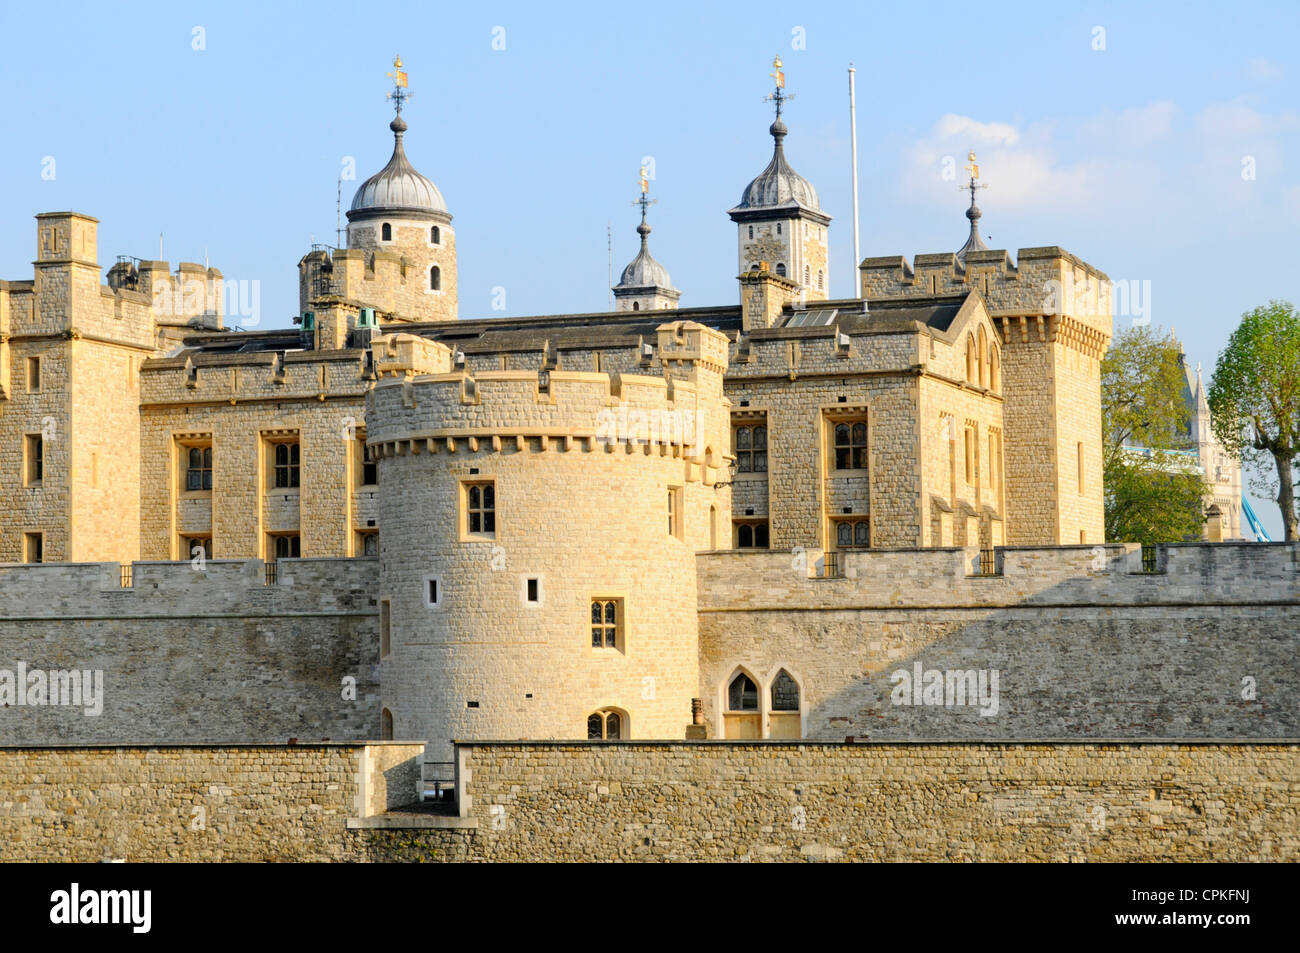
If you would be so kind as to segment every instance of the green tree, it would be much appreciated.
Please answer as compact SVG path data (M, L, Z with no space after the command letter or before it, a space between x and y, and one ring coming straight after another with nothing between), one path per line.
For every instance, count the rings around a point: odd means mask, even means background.
M1207 395L1216 437L1229 452L1239 455L1258 477L1257 487L1275 489L1287 541L1297 539L1297 519L1295 503L1295 468L1300 438L1300 316L1289 302L1275 300L1246 313L1219 356Z
M1200 538L1204 521L1202 505L1207 486L1191 460L1179 451L1189 448L1190 410L1184 397L1185 379L1181 351L1172 339L1143 326L1131 328L1116 336L1101 365L1105 523L1107 540L1148 544Z

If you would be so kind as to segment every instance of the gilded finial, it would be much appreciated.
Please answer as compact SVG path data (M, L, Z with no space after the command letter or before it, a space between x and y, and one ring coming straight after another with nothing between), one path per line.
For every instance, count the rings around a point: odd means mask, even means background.
M773 61L774 72L770 74L775 81L777 89L784 88L785 84L784 74L782 70L782 62L778 54Z
M405 101L413 95L407 90L408 84L408 76L404 69L400 56L395 56L393 63L394 70L386 74L393 80L394 89L385 96L394 102L396 112L399 118Z
M775 82L775 87L772 93L767 95L763 101L775 103L776 122L773 127L784 130L784 126L779 124L783 105L795 97L791 94L784 93L785 83L785 78L782 61L779 55L773 58L774 71L769 74Z

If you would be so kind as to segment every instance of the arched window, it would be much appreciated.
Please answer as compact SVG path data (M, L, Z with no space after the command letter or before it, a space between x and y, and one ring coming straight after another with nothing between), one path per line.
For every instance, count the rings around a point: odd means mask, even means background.
M824 271L819 270L817 280L817 284L818 290L824 290Z
M867 469L867 426L865 422L860 421L851 423L845 422L836 424L834 431L835 469Z
M809 266L805 265L804 272L803 283L808 286L810 282L810 270Z
M639 302L633 302L632 309L634 311L639 311Z
M989 360L989 386L995 392L1000 392L1000 353L998 347L994 344L990 343Z
M978 330L978 336L977 355L979 366L979 385L982 387L988 387L987 340L987 335L982 325Z
M609 740L625 738L625 718L620 711L609 709L595 712L588 716L587 723L587 736L589 740Z
M767 472L766 439L766 426L752 426L738 427L735 432L735 445L737 460L737 471L741 473L760 473Z
M796 712L800 710L799 697L799 689L797 683L783 668L771 684L771 710L775 712Z
M381 740L392 740L394 737L393 717L391 711L385 707L381 713Z
M212 489L212 447L193 447L188 450L188 465L186 475L186 491L207 491Z
M432 226L430 233L430 240L432 244L436 245L440 244L440 228L437 226Z
M740 524L738 527L738 546L741 548L752 548L754 545L754 527L750 524Z
M392 241L392 226L388 223L383 223L381 229L381 241Z
M743 673L738 673L728 687L728 710L736 712L757 711L759 706L758 688L754 681Z
M784 263L777 263L775 270L777 275L784 277L787 275L786 267Z
M968 334L966 350L966 368L967 382L974 384L977 380L977 363L974 337Z
M776 225L776 233L779 237L782 233L782 225L779 221Z
M434 291L441 291L441 274L439 266L434 265L430 271L430 288Z
M752 225L748 227L748 238L753 240L754 236L754 230Z

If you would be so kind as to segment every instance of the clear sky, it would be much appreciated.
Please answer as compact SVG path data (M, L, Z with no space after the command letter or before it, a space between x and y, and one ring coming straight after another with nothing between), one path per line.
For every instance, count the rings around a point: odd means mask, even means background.
M387 72L399 52L410 74L407 155L444 193L456 227L462 317L604 310L608 301L606 224L613 223L615 275L636 252L637 169L643 157L653 157L651 247L690 307L737 300L735 227L724 214L770 157L769 64L779 53L795 100L786 110L788 159L818 190L831 223L831 295L854 294L846 68L856 64L862 256L951 251L966 239L965 198L943 174L945 158L977 151L984 179L982 232L991 248L1060 245L1141 292L1145 314L1115 316L1117 329L1136 317L1176 331L1206 377L1241 312L1275 297L1300 302L1295 238L1300 231L1300 134L1296 4L1022 4L677 4L218 3L6 5L0 15L5 148L0 153L0 278L30 278L37 212L71 208L100 218L100 262L106 269L118 254L155 259L161 231L166 260L210 261L230 279L259 283L259 327L287 326L297 307L297 262L313 242L335 243L337 180L348 156L356 159L357 180L344 183L344 208L359 181L383 166L391 152ZM492 310L495 288L505 288L505 311ZM1277 528L1275 505L1255 507Z

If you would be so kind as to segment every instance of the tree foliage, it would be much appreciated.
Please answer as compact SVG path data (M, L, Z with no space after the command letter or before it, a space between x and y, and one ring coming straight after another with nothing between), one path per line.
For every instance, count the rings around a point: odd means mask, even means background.
M1276 300L1245 313L1219 357L1211 381L1208 397L1215 435L1228 451L1238 455L1257 473L1272 474L1287 541L1297 539L1297 520L1295 504L1295 466L1300 447L1300 316L1289 302Z
M1203 503L1206 486L1194 463L1179 451L1189 449L1190 410L1184 395L1186 383L1181 352L1173 340L1145 326L1130 328L1116 336L1101 365L1106 539L1150 544L1200 538L1204 522Z

